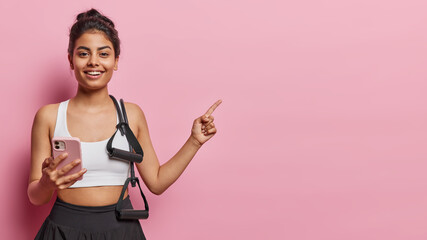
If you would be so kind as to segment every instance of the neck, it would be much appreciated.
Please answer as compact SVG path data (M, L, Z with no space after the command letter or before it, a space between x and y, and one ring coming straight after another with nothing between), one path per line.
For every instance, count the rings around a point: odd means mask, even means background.
M105 105L110 103L110 99L107 87L97 90L92 91L84 89L83 88L79 86L77 90L76 96L73 98L74 104L78 106L95 107L105 106Z

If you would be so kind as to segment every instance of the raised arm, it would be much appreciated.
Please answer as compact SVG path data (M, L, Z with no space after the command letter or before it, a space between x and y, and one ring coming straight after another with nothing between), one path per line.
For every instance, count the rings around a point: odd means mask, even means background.
M141 109L137 106L133 104L129 104L129 106L135 114L134 119L130 119L131 126L132 128L132 121L138 122L136 127L133 127L137 129L137 137L144 151L144 157L143 162L137 165L138 170L144 182L151 192L158 195L162 193L178 179L202 145L216 134L217 131L213 122L214 118L212 114L216 108L223 102L219 100L211 106L205 114L194 120L192 128L191 134L179 151L167 162L160 166L159 162L151 141L145 116Z

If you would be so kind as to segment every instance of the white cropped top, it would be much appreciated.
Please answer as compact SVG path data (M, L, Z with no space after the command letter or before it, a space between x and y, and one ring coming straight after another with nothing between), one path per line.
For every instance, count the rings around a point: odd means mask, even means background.
M83 175L83 179L76 182L69 188L105 186L123 185L129 174L130 165L128 161L124 161L115 159L110 159L107 153L106 145L109 139L106 139L98 142L81 142L82 159L82 167L87 169L87 172ZM67 127L67 111L69 100L60 103L58 110L55 129L54 133L54 137L71 137ZM113 147L124 150L129 150L129 145L125 136L118 133L114 136ZM117 124L119 121L117 116L117 118Z

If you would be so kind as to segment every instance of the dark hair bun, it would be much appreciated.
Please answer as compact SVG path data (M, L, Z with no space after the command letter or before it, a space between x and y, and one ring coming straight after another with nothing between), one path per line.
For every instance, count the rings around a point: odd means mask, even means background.
M113 22L107 17L103 15L98 11L93 8L89 10L81 13L77 15L76 20L77 20L73 25L70 30L68 52L69 56L73 56L73 53L75 45L75 41L83 34L87 31L94 30L101 31L106 35L113 45L116 59L120 54L120 41L117 30L116 30Z
M109 25L114 28L115 27L113 22L107 17L103 15L98 11L97 10L92 8L92 9L89 10L85 12L83 12L77 15L76 20L78 21L89 18L96 18L101 20L105 22Z

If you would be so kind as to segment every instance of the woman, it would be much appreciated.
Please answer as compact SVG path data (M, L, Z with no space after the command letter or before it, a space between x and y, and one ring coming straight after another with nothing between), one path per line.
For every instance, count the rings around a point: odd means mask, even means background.
M76 21L70 31L68 59L79 85L75 97L62 103L47 105L41 108L36 114L32 128L31 159L31 170L29 179L28 194L30 201L35 205L41 205L49 202L54 192L57 191L57 199L50 214L46 219L35 239L146 239L137 220L117 220L114 213L114 207L118 199L129 170L129 163L117 163L117 160L109 159L105 149L107 141L116 130L117 120L116 108L108 93L108 84L117 69L120 51L120 41L116 30L112 21L95 10L91 9L78 15ZM143 162L136 165L142 179L150 191L155 194L161 194L180 176L200 147L216 133L212 113L221 102L220 99L203 115L193 122L191 135L180 150L165 164L160 165L150 139L146 120L143 112L136 104L125 103L130 127L144 151ZM60 169L56 168L60 162L67 158L66 153L54 158L50 157L52 152L51 141L52 137L72 137L80 138L82 151L82 159L76 159ZM81 164L84 166L81 171L70 175L66 175L69 170ZM127 208L133 208L127 196L124 201ZM117 134L115 138L125 137ZM126 150L126 143L121 147Z

